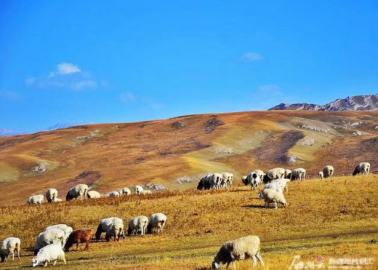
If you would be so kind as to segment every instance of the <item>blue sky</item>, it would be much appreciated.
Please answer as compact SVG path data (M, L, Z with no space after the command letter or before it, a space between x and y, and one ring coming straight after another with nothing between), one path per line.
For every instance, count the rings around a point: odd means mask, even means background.
M378 92L378 1L367 1L250 1L178 1L69 1L38 1L0 0L0 129L28 132L34 132L58 123L89 123L122 122L167 118L187 114L267 109L279 103L307 102L323 104L340 97L363 94L374 94Z

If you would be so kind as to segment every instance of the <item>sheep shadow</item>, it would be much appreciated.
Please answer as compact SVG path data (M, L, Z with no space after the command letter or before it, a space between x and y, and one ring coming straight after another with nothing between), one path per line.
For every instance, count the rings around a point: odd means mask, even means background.
M265 209L265 205L264 207L264 205L244 205L240 207L247 208L260 208L261 210L261 208ZM270 209L271 208L266 208L266 209Z

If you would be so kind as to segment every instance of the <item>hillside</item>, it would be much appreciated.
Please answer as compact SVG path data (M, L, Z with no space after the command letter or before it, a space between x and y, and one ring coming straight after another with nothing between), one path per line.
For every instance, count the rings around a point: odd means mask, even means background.
M282 103L270 109L271 110L299 110L322 111L374 111L378 110L378 94L374 95L363 95L353 96L342 99L338 99L332 102L322 105L303 103L288 104Z
M288 269L295 255L301 255L304 262L313 262L321 256L326 264L330 258L377 258L378 254L376 241L378 236L378 198L376 194L378 187L377 176L371 176L345 177L289 183L289 191L285 196L289 204L287 208L265 209L261 200L257 199L257 191L250 191L248 187L236 187L230 190L204 191L164 192L145 197L133 195L127 197L65 202L53 205L0 207L0 239L10 236L17 236L22 239L21 262L0 264L0 269L17 269L31 266L32 248L36 237L46 226L58 223L65 223L75 228L90 228L94 230L102 218L113 216L121 217L126 222L132 217L143 214L149 216L153 213L162 212L168 216L167 225L161 235L150 235L131 237L115 242L91 242L89 252L83 252L84 245L80 245L80 252L73 251L66 253L67 261L66 267L60 261L54 269L143 269L147 270L168 269L186 269L209 270L213 257L223 242L253 233L261 238L261 254L265 262L265 267L255 269L276 270ZM237 262L237 270L251 269L251 261ZM364 269L376 269L376 259L373 265Z
M235 174L236 182L244 175L255 168L267 169L278 166L290 168L305 167L310 178L316 176L318 171L328 164L334 164L337 175L350 175L358 162L367 161L371 163L373 172L377 172L378 166L378 112L330 112L308 111L269 111L267 112L245 112L225 114L193 115L158 121L93 125L84 125L32 134L0 138L0 188L2 192L0 205L24 204L28 196L35 194L45 194L46 188L53 187L59 189L60 197L64 199L68 189L78 183L84 183L101 192L107 192L119 187L151 183L160 184L171 190L182 190L195 187L199 178L205 173L215 171L229 171Z

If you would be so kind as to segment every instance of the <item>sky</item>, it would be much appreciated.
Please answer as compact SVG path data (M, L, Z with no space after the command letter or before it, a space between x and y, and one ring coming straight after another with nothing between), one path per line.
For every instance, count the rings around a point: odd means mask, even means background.
M378 1L335 0L331 1L308 0L304 1L254 1L250 0L166 1L96 1L48 0L42 1L0 0L0 130L11 132L36 132L55 125L97 123L129 122L167 118L190 114L260 110L265 110L282 102L287 103L304 102L322 104L347 96L378 93Z

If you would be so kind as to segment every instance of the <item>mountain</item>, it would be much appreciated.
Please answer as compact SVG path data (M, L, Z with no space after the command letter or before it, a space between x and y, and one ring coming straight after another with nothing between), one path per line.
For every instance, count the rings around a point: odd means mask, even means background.
M61 129L71 127L76 125L80 125L77 123L57 123L53 125L48 127L47 130L50 131L58 129Z
M374 111L378 110L378 94L374 95L360 95L356 96L348 97L344 99L338 99L334 101L324 105L318 105L314 104L302 103L288 104L282 103L268 110L299 110L322 111Z

